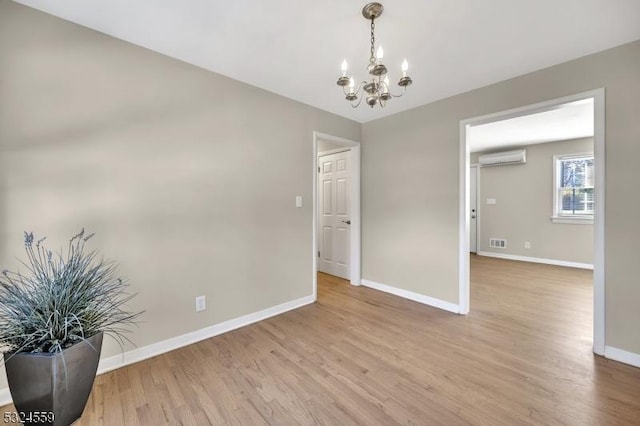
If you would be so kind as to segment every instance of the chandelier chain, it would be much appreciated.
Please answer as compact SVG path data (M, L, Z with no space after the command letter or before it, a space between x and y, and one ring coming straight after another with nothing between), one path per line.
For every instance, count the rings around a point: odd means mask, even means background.
M373 60L375 56L374 55L375 35L375 18L372 17L371 20L371 42L370 55L371 53L370 59Z

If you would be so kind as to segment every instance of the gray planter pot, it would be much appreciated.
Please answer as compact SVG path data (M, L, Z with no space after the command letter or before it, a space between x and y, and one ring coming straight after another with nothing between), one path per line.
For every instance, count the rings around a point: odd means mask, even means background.
M81 417L93 385L101 352L103 333L101 332L84 341L65 349L62 353L50 354L41 354L19 353L12 356L5 354L5 366L8 382L16 411L25 414L26 424L51 425L61 425L68 426ZM42 422L43 418L49 420L54 417L53 422Z

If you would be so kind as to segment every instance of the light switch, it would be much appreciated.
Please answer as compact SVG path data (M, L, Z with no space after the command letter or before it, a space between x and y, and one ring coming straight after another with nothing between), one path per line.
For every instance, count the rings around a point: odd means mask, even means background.
M497 203L496 200L497 199L491 198L487 198L486 203L489 205L495 205Z
M302 196L299 195L295 197L295 204L298 208L302 207Z
M196 312L200 312L205 310L206 308L206 297L204 296L199 296L195 298L195 308Z

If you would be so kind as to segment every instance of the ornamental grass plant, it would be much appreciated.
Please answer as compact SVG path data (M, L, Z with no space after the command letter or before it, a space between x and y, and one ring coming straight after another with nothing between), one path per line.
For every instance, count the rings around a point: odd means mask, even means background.
M8 354L23 353L57 353L100 332L115 338L120 345L129 340L125 335L143 312L129 312L124 306L136 295L128 293L128 283L117 275L117 264L101 258L96 250L89 250L85 248L87 242L94 234L85 235L84 229L69 240L67 253L54 253L45 247L43 237L34 242L34 234L25 232L24 241L27 260L21 262L26 269L23 273L4 270L0 276L0 351Z

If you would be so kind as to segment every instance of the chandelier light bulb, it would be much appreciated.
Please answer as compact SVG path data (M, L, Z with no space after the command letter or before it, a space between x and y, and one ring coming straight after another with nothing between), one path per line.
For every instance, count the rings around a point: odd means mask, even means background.
M383 59L384 54L383 47L380 45L377 50L376 55L376 56L379 62L380 61Z
M349 85L348 85L350 94L351 93L353 93L355 85L355 82L352 76L349 81Z
M383 82L384 82L383 92L387 93L389 90L389 77L387 76L386 75Z
M348 64L346 60L347 59L344 59L341 65L342 76L346 76L346 73L348 68Z
M406 77L408 69L408 63L406 59L406 57L403 61L402 66L403 77Z

